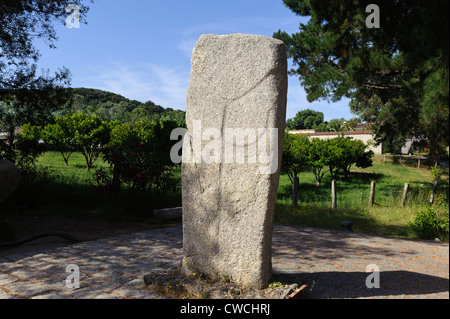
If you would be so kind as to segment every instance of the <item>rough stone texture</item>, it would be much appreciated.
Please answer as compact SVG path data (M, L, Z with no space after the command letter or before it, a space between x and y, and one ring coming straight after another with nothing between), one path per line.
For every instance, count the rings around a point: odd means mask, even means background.
M191 151L192 157L187 160L183 158L182 172L183 206L183 270L185 274L200 273L208 277L221 279L225 274L237 284L258 289L266 287L272 274L271 252L273 214L279 179L279 170L285 126L287 87L287 60L284 46L281 41L263 36L233 34L224 36L212 35L202 35L193 50L191 76L187 96L187 110L186 119L188 130L184 139L183 153ZM197 154L194 121L201 121L202 128L217 128L224 138L226 128L256 129L278 129L276 173L272 174L261 174L261 168L268 165L260 162L250 163L247 152L245 163L213 163L199 162L194 159ZM209 144L207 140L202 142L202 149ZM234 146L246 149L248 145ZM224 153L224 141L221 146Z
M19 169L12 163L6 160L0 160L0 203L4 202L8 198L12 195L19 185L21 178L21 174Z

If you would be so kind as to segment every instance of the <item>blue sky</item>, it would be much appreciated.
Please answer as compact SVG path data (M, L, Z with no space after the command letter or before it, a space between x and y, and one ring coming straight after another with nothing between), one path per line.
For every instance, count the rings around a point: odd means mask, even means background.
M144 102L150 100L164 107L185 110L185 96L189 81L191 52L200 35L211 33L216 34L245 33L272 36L274 32L280 29L289 33L297 32L300 22L306 22L285 7L281 0L229 0L225 1L207 0L121 0L95 0L94 4L89 3L90 10L87 16L88 25L82 24L79 29L75 28L70 29L62 25L56 26L59 39L56 43L57 49L48 49L43 42L37 44L42 55L38 66L54 71L63 65L72 71L72 87L84 87L102 89ZM353 117L348 106L348 99L333 104L325 101L308 102L304 91L296 77L289 77L289 85L287 118L293 118L298 111L308 108L323 112L326 120L343 117L347 119Z

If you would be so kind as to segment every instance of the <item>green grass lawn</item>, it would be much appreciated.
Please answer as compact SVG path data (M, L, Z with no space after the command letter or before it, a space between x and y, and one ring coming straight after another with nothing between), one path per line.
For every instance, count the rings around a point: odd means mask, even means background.
M68 183L75 182L81 184L85 184L91 181L93 171L100 168L105 168L109 167L109 164L105 162L101 156L97 160L89 172L86 168L85 159L82 153L76 152L71 155L69 161L69 165L66 165L60 153L56 152L47 152L38 158L37 165L45 169L54 176L58 176L59 178L66 179Z
M331 211L331 178L329 174L325 176L321 185L317 186L312 172L300 173L299 206L296 210L292 209L291 184L287 175L281 175L275 213L275 222L326 228L340 229L342 221L352 221L354 230L361 233L406 237L414 237L408 225L420 211L426 208L432 187L432 173L428 167L418 168L414 165L404 166L391 162L383 163L383 156L376 156L372 167L361 170L355 168L348 178L343 178L337 181L337 209ZM22 214L104 218L127 221L143 221L151 219L152 209L181 206L181 194L138 194L130 190L125 190L117 194L106 196L97 192L93 187L95 180L94 173L96 169L107 168L108 164L100 157L89 172L86 168L84 157L79 153L73 153L69 161L69 166L66 166L60 154L56 152L47 152L38 159L35 172L27 176L12 201L18 212ZM447 168L439 187L435 207L439 212L448 212L448 203L449 193ZM375 207L368 208L368 200L371 181L376 181ZM399 207L404 183L410 183L410 191L405 207ZM176 178L181 178L178 171Z
M95 170L102 168L106 169L110 166L100 156L88 172L85 163L85 159L81 153L73 153L70 158L68 167L59 153L49 151L38 158L35 170L27 174L15 195L11 200L16 213L28 215L77 217L90 218L98 218L122 221L157 222L151 217L154 209L177 206L181 205L181 194L147 194L134 192L130 189L124 189L114 194L103 194L93 188L96 183Z
M341 229L341 221L352 221L354 231L370 234L376 234L403 237L415 237L407 225L416 218L417 213L427 207L433 184L432 185L433 176L429 168L423 167L419 169L415 165L405 166L388 162L384 164L382 156L376 156L372 167L362 170L355 168L348 178L343 178L337 181L337 210L331 210L331 175L326 175L320 186L316 186L313 174L309 172L300 173L299 206L296 210L292 209L291 188L291 183L287 175L281 175L275 215L275 222L296 224L308 226ZM435 208L443 214L448 211L449 188L448 183L448 168L440 184L436 198ZM375 203L374 207L369 207L370 181L376 181ZM405 207L400 206L404 183L410 183L410 189Z

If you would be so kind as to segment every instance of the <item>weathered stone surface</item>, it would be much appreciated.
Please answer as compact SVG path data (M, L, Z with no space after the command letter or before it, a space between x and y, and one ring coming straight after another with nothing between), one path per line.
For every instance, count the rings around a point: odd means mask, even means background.
M187 110L186 119L188 130L184 138L182 174L183 204L183 270L186 274L199 273L209 277L222 279L224 275L241 285L260 289L267 285L272 271L271 254L273 212L277 193L285 124L287 91L287 62L284 45L281 41L263 36L233 34L224 36L212 35L202 35L193 50L191 76L187 96ZM234 141L232 152L227 152L225 138L228 129L242 129L245 134L255 133L257 142L249 138ZM271 145L272 149L271 168L259 153L265 148L260 145L261 140L267 148L266 156ZM237 152L242 149L246 151L244 161L238 162ZM269 129L275 129L277 136L270 140ZM209 143L221 139L221 145ZM212 155L213 161L208 161L208 155Z
M6 160L0 160L0 203L4 202L8 198L12 195L19 185L21 178L21 173L19 169L12 163Z

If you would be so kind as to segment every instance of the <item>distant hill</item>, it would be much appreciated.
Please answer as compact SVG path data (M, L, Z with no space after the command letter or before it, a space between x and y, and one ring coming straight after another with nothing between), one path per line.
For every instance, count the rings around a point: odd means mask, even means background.
M97 89L85 88L72 88L71 90L73 95L77 95L82 97L82 103L86 105L90 105L97 106L104 103L110 102L115 103L126 102L131 104L136 107L143 103L135 100L131 100L121 95L114 93Z
M180 123L184 122L185 118L185 111L175 110L171 108L165 108L150 101L143 103L139 101L129 99L118 94L97 89L85 88L72 88L72 97L70 102L66 108L61 113L68 114L81 112L92 115L96 114L106 121L119 120L123 122L133 122L140 119L146 119L158 121L165 119L175 120Z

